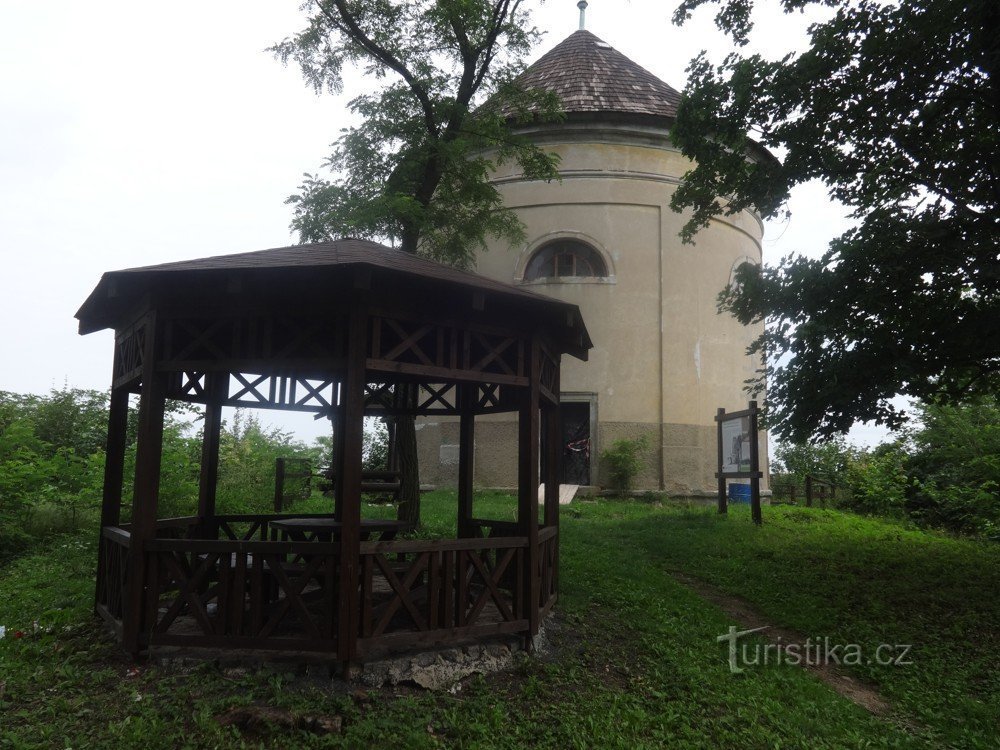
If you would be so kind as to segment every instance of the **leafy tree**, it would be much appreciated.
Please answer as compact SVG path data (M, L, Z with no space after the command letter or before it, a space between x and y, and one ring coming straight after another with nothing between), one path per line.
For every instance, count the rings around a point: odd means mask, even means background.
M300 190L287 201L294 206L293 226L304 243L346 236L399 240L402 251L424 254L459 266L469 266L489 235L515 243L523 240L523 228L488 176L504 162L515 162L527 178L550 180L556 177L556 157L540 150L530 140L512 132L511 121L556 115L558 106L553 95L518 89L512 81L523 68L522 59L539 36L520 0L310 0L303 5L309 17L306 29L272 48L282 62L295 61L316 91L340 92L344 66L361 66L373 81L373 91L352 99L348 108L360 118L360 124L344 130L326 164L336 175L331 179L307 174ZM414 420L398 418L395 431L402 484L400 517L414 523L419 520L419 493Z
M99 500L104 462L103 446L107 420L106 409L107 397L100 392L63 388L44 396L0 392L0 560L25 550L33 541L33 535L57 526L77 527L81 509L96 507ZM38 512L43 507L50 511L43 515Z
M49 452L49 447L37 438L33 427L27 419L16 419L0 425L0 516L10 518L27 508L43 493L51 474L45 454Z
M556 113L557 104L550 95L516 90L513 81L538 34L519 0L438 0L362 2L358 0L312 0L303 6L310 15L306 29L272 48L282 62L295 61L316 91L340 92L344 65L362 66L377 84L374 91L354 98L348 106L362 121L344 131L326 165L338 174L331 180L309 174L290 202L295 208L293 227L304 241L320 241L340 236L400 239L402 251L421 252L456 265L471 265L477 248L485 248L485 237L494 235L518 243L523 237L523 228L488 178L497 165L514 160L529 178L554 179L556 159L510 129L508 115L529 117L529 112ZM495 97L490 107L472 110L488 96Z
M389 437L385 421L377 418L366 419L363 443L363 469L367 471L384 471L388 469L389 451Z
M907 493L906 510L915 518L931 525L942 526L968 533L1000 533L1000 399L986 396L960 404L924 404L918 408L921 427L912 434L913 450L906 467L910 483Z
M751 351L765 353L773 364L766 383L771 427L778 435L798 440L844 432L858 419L898 427L905 417L890 402L895 394L957 402L972 394L996 392L1000 377L1000 265L997 241L1000 231L1000 4L993 0L781 0L786 12L822 5L834 8L831 19L811 25L809 49L772 62L759 55L731 55L716 68L703 55L695 59L674 132L675 141L696 164L674 196L673 207L693 210L682 235L688 240L715 215L755 207L768 216L782 213L790 188L810 180L823 180L833 197L851 209L855 226L833 241L820 260L792 256L759 271L746 267L720 300L742 323L765 320L768 326ZM746 43L753 0L683 0L674 17L681 24L697 6L719 4L716 22L740 43ZM780 161L763 155L749 136L784 157Z
M847 466L846 473L847 494L841 493L839 505L866 513L897 516L906 510L906 493L910 483L907 473L907 468L910 457L908 452L911 447L906 440L898 440L877 446L874 450L857 452Z
M848 466L858 452L841 437L815 444L803 443L794 444L784 443L776 444L772 470L794 475L800 483L807 474L830 482L836 486L842 486Z
M36 438L47 446L46 452L50 454L61 448L69 449L82 457L104 449L106 440L108 396L105 392L64 387L60 389L53 389L45 396L0 392L0 430L15 420L25 420L29 423Z
M313 455L308 448L291 438L289 434L277 428L265 428L253 413L237 409L231 422L224 422L220 438L220 460L217 490L217 507L220 513L245 513L266 511L272 507L275 482L275 467L277 458L302 457L307 458ZM195 475L195 496L197 496L197 473ZM194 442L200 445L200 439Z
M40 439L54 446L71 449L77 456L86 456L98 451L103 451L106 444L109 396L107 392L94 390L72 389L65 387L59 390L53 389L47 397L38 400L34 416L35 430Z
M29 520L39 505L47 504L70 511L70 524L75 526L80 508L96 505L100 492L107 424L107 395L97 391L63 388L53 390L46 396L0 392L0 514L9 516L16 509L22 522Z

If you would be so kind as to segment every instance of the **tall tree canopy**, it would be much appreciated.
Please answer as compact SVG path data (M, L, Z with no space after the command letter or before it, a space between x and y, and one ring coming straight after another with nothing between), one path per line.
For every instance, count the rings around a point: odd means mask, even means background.
M518 90L512 83L538 34L520 0L309 0L303 7L309 17L306 29L272 48L281 60L298 62L307 81L317 90L341 91L344 66L360 66L373 82L372 91L354 98L348 106L361 122L344 131L326 165L335 173L332 179L308 174L298 193L288 200L295 208L293 227L305 242L348 236L399 240L403 251L420 252L457 265L468 266L488 235L516 242L523 237L523 228L487 177L501 163L514 160L529 178L550 179L556 177L556 159L510 131L509 122L535 111L556 117L558 103L542 92ZM472 111L489 97L492 105Z
M952 401L1000 387L1000 126L1000 4L995 0L780 0L787 13L819 4L833 8L830 19L810 26L810 48L773 62L758 55L731 55L717 68L703 55L695 60L675 130L676 142L697 164L675 196L673 207L693 210L684 235L688 240L715 215L755 207L769 217L782 212L791 187L810 180L823 180L832 197L849 207L856 225L833 242L819 260L791 256L756 272L748 268L720 300L743 323L766 320L766 331L753 346L772 362L766 385L771 427L779 435L798 440L844 432L858 419L896 427L904 418L889 401L897 394ZM699 5L718 4L717 24L741 44L747 42L753 0L683 0L674 17L681 24ZM751 139L781 155L781 160L745 156L760 152Z
M293 227L304 243L346 236L398 240L403 251L421 253L458 266L469 266L489 235L515 243L523 240L523 227L488 177L503 162L514 161L529 178L549 180L557 176L557 159L510 129L518 120L557 118L559 104L553 95L519 88L514 80L524 67L522 60L538 37L521 0L307 0L303 6L309 20L305 30L272 48L282 62L295 61L316 91L340 92L344 65L361 67L373 83L371 91L350 101L349 108L361 121L343 132L325 166L334 172L331 179L310 174L289 201L294 207ZM414 418L398 417L394 432L394 465L400 471L399 519L419 522L419 485Z

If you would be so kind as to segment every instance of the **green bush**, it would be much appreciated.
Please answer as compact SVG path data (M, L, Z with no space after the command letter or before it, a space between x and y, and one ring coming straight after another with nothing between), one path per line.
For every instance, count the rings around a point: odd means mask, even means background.
M607 465L612 488L622 496L631 490L637 477L643 466L642 454L648 449L648 439L643 436L635 439L621 439L614 441L610 447L601 453L601 458Z
M956 406L925 404L919 407L921 428L912 433L913 450L908 463L909 483L906 500L907 512L916 520L929 525L939 526L964 533L994 535L1000 532L1000 401L996 398L981 398Z
M820 443L778 444L775 448L771 469L773 473L782 475L783 488L793 484L797 487L802 487L806 475L820 478L839 488L847 484L847 468L857 456L860 450L838 437Z
M851 447L841 439L817 445L778 445L772 467L776 473L774 487L777 494L786 494L789 486L801 487L806 473L832 481L837 487L838 504L860 512L894 516L904 515L921 524L972 535L993 536L1000 534L1000 401L995 397L983 397L958 405L917 404L915 426L907 430L895 441L867 451Z
M845 478L849 492L839 501L840 505L860 512L891 516L900 515L905 509L905 495L908 482L906 471L907 454L902 443L892 443L878 447L872 451L859 452L848 465Z
M0 565L29 550L36 540L33 536L24 529L20 519L13 517L6 517L0 516Z
M269 512L273 507L276 458L306 458L315 463L319 449L309 448L279 429L264 427L255 414L237 409L231 423L224 423L220 439L220 460L217 490L217 512L222 513L250 513ZM193 495L197 496L197 486Z

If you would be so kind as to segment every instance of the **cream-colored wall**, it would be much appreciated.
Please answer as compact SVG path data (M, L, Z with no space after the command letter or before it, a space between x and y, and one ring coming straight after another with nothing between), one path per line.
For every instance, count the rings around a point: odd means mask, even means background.
M561 183L524 182L507 167L496 172L496 182L506 202L525 224L527 243L514 249L495 242L478 257L477 272L505 282L519 283L527 259L536 248L555 237L577 237L593 245L607 257L612 277L608 282L530 284L530 289L579 305L594 344L588 363L563 357L562 391L597 392L599 427L594 457L616 437L642 433L652 435L653 448L639 484L646 489L664 488L678 493L713 491L716 454L714 416L717 408L745 409L744 381L754 375L757 365L744 352L760 328L747 328L717 310L716 297L729 281L734 266L744 259L760 262L762 227L758 219L747 212L717 219L697 235L695 245L683 245L678 236L686 217L670 210L669 200L690 163L669 144L665 131L632 127L565 127L538 131L536 141L560 156ZM504 468L476 459L488 476L476 476L481 484L493 484Z

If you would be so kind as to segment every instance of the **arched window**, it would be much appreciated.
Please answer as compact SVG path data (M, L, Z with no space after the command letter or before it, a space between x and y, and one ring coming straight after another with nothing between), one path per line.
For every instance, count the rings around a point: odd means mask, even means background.
M526 265L523 280L527 282L548 279L571 278L604 278L608 276L607 265L599 252L589 245L574 239L559 239L546 244L536 251Z

